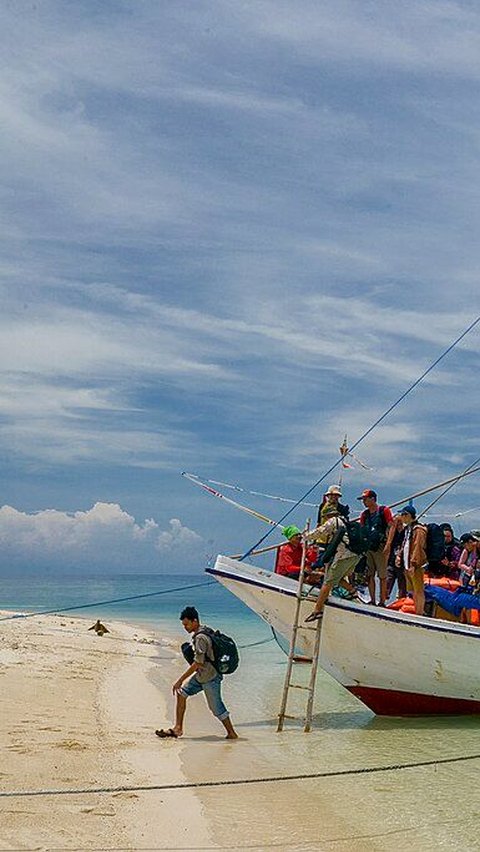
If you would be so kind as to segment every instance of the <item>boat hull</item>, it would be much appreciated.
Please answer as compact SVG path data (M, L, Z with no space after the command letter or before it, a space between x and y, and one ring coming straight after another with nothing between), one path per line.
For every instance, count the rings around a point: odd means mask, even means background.
M480 714L480 679L478 675L480 655L480 630L475 627L330 598L321 625L320 666L379 716ZM213 567L206 570L290 642L296 602L297 582L220 555ZM315 632L302 627L303 620L313 607L313 595L301 603L300 628L297 639L297 649L309 657L312 653Z
M340 602L332 600L325 611L320 650L320 666L378 715L480 714L480 680L478 676L478 665L480 657L480 632L477 628L365 606L348 609Z

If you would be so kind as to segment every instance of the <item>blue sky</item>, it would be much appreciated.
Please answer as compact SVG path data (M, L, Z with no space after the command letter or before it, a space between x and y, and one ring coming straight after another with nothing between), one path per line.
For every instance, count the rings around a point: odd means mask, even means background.
M3 493L0 515L1 570L197 570L208 553L245 550L266 531L262 524L201 493L179 475L184 470L256 490L297 498L335 461L345 431L352 444L479 312L480 13L475 3L293 1L59 3L5 3L0 7L1 223L0 445ZM375 485L385 503L452 475L478 457L478 327L357 451L373 469L345 471L343 486L349 503L365 485ZM480 525L478 478L474 477L449 493L436 512L470 511L457 529ZM277 518L280 505L251 497L248 503ZM305 506L291 518L302 524L308 511Z

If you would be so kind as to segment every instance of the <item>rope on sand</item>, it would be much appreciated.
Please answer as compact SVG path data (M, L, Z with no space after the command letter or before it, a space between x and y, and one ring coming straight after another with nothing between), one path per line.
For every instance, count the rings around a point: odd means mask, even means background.
M109 793L163 791L187 789L212 788L226 786L235 786L264 783L275 783L285 781L294 781L342 777L412 769L433 766L452 764L458 762L476 760L480 759L480 754L473 754L454 757L420 761L412 763L392 764L384 766L379 766L311 773L305 773L288 775L198 782L186 782L175 784L143 785L127 785L104 787L56 789L36 790L0 791L0 798L70 795L83 795Z

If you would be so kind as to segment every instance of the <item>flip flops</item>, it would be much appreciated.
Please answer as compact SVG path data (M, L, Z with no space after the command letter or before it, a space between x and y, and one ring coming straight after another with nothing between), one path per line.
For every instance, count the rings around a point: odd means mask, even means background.
M178 736L172 728L170 728L165 730L163 729L156 730L155 733L159 738L178 738Z
M318 613L314 611L308 615L304 620L305 623L310 623L318 621L323 617L323 613L321 612Z

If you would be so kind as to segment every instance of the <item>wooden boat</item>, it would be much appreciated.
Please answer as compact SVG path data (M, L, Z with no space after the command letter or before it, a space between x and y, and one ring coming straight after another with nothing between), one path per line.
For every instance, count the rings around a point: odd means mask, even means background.
M480 628L472 626L365 605L331 597L326 606L321 628L320 666L376 714L387 716L445 714L480 714L480 678L477 670L480 657ZM296 600L297 582L226 556L218 556L214 566L206 570L255 612L275 630L289 641ZM314 631L300 629L297 638L299 652L311 656ZM313 607L316 592L312 590L301 604L300 626Z

